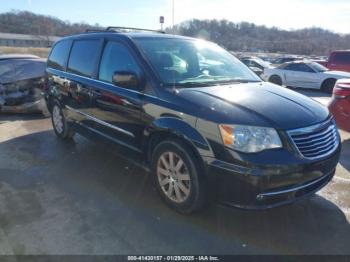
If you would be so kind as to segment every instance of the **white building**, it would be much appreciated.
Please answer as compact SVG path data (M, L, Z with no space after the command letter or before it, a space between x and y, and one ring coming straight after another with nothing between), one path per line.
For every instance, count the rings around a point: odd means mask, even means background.
M23 47L48 47L52 46L53 43L60 39L60 37L52 36L34 35L16 34L4 33L0 33L0 46L4 46Z

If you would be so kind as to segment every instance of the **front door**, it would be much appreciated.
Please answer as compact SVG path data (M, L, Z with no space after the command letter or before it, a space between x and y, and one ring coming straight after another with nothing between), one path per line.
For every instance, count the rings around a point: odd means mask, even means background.
M319 86L319 77L317 72L316 72L310 67L304 63L294 63L287 66L284 71L285 82L287 86L299 87L304 88L318 88Z
M106 43L101 59L100 64L97 81L92 90L92 100L91 113L95 120L95 129L99 132L118 143L136 150L140 150L141 139L143 130L143 126L141 122L141 115L143 96L142 92L137 88L124 88L113 84L112 81L113 74L118 71L126 72L132 72L139 76L141 75L141 70L131 51L124 44L113 40Z

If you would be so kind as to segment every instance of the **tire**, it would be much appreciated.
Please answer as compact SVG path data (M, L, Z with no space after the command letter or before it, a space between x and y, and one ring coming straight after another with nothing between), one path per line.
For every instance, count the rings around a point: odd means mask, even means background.
M155 185L163 201L171 208L182 214L189 214L200 210L206 203L207 198L206 191L206 181L202 166L189 146L188 146L180 140L174 139L169 139L158 144L153 151L151 163L151 170Z
M274 75L269 78L269 82L270 82L277 85L282 86L283 82L282 84L282 79L278 76L276 75Z
M71 130L63 113L60 105L56 100L53 104L51 118L54 131L57 137L63 140L68 140L72 139L75 133Z
M326 80L322 83L321 90L326 93L331 94L333 91L334 85L335 87L336 80L334 79L328 79Z

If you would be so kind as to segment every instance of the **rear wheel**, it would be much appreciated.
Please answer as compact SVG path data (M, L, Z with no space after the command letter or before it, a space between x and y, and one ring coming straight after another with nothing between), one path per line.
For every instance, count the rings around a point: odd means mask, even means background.
M321 87L321 90L326 93L330 93L330 95L333 91L334 85L335 87L336 80L334 79L328 79L324 81Z
M274 75L269 78L269 82L274 83L272 84L280 85L281 87L282 83L282 80L279 76L275 75Z
M160 195L166 204L170 207L181 213L191 213L197 211L204 206L206 198L206 185L201 166L191 149L186 144L179 140L167 140L157 145L152 155L152 171L155 183L156 186Z
M54 131L57 136L61 139L66 140L71 139L74 135L74 133L70 128L65 118L60 105L58 102L54 102L52 109L52 112L51 117Z

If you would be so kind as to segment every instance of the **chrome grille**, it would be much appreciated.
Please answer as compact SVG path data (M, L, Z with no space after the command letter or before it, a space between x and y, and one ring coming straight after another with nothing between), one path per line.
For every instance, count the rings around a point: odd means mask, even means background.
M304 128L288 131L288 133L298 151L303 157L311 159L320 158L329 155L334 152L337 148L339 144L339 135L335 124L333 120L331 120L324 123Z

